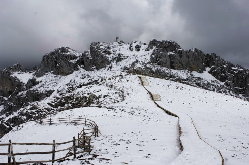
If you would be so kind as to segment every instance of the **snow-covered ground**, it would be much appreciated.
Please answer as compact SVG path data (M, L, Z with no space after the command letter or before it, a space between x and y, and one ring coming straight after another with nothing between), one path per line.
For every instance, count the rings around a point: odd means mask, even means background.
M70 110L71 101L59 108L69 109L56 114L51 118L64 117L83 117L88 118L94 121L98 124L101 133L99 137L93 139L92 144L94 147L91 153L97 155L94 159L90 156L85 157L91 164L132 164L136 165L173 164L177 165L186 164L221 164L221 158L218 151L221 151L227 165L239 165L248 164L249 160L249 112L249 103L245 101L229 96L182 84L171 81L147 77L148 83L146 88L154 94L159 94L161 101L156 101L160 106L176 114L180 117L179 122L182 131L181 139L184 149L182 153L180 150L179 141L178 118L167 115L163 110L157 107L141 84L137 75L131 75L121 71L125 68L135 64L137 68L142 67L144 63L148 63L152 50L146 51L147 46L142 43L120 44L116 42L110 45L112 51L109 58L115 58L119 55L123 60L111 64L109 68L96 71L88 71L80 69L67 76L61 76L48 73L41 77L35 77L35 73L16 72L11 75L15 77L25 84L32 78L36 78L37 84L30 89L44 93L52 91L52 94L40 101L33 102L29 105L8 116L2 116L5 121L14 116L18 116L24 112L31 113L38 109L30 110L28 106L34 106L39 107L41 112L48 113L44 110L51 108L49 104L54 103L60 99L67 96L74 96L79 98L93 94L97 96L99 100L91 104L92 107L84 107ZM52 142L52 140L59 142L71 140L75 136L81 131L82 125L70 125L61 124L49 126L50 125L43 125L33 122L29 122L17 127L0 139L0 143L8 143L10 138L13 142ZM152 69L159 69L165 73L184 79L196 77L215 84L222 85L222 81L221 83L208 73L209 68L202 73L169 69L158 66L153 66ZM26 148L23 146L14 146L14 152L39 151L48 151L52 149L39 146L35 148ZM51 159L51 155L34 155L30 157L16 157L17 161L28 160L47 160ZM84 163L84 161L76 160L64 162L61 164L77 164ZM141 46L141 51L131 51L130 46L133 50L137 44ZM6 156L0 156L0 163L8 161ZM7 152L7 147L0 147L0 152ZM25 95L27 91L22 91L19 95ZM81 55L72 50L73 54ZM0 105L0 112L4 106Z
M149 90L148 89L149 83L146 77L141 77L142 84L143 84L145 88L149 93L157 106L164 111L173 116L177 116L178 118L179 129L181 133L180 132L179 137L182 147L182 151L183 150L180 155L176 158L172 164L177 165L185 164L194 165L204 164L207 165L211 164L213 165L218 164L216 165L222 164L223 160L222 156L221 155L218 150L215 149L203 140L200 136L198 131L193 123L191 118L190 117L178 112L176 115L176 113L164 108L157 103L157 101L161 101L161 97L159 94L153 93Z
M25 84L27 83L29 79L33 78L34 74L34 72L28 73L30 72L15 72L11 75L14 77L17 77L20 81L21 82Z
M153 93L161 94L161 101L158 101L158 104L167 109L179 115L182 120L187 120L191 117L201 137L211 145L220 150L225 160L225 164L230 165L244 165L249 163L249 132L248 134L249 127L249 103L240 99L225 95L213 92L166 80L151 78L148 77L149 85L147 88ZM196 154L196 159L199 157ZM196 143L193 142L192 145Z
M168 164L174 161L180 153L179 146L178 137L177 118L169 116L160 109L153 103L145 90L141 85L137 76L127 75L120 82L115 79L111 80L114 85L123 87L126 93L126 97L123 102L112 104L102 108L93 107L73 109L58 113L55 117L76 117L80 116L88 118L94 121L98 124L101 133L99 137L95 138L92 142L94 147L92 153L100 156L92 160L91 159L87 160L94 164L132 164L136 165L149 164ZM48 126L40 125L34 122L29 122L15 129L3 137L0 142L2 143L6 142L10 139L14 142L52 142L52 140L61 141L67 141L72 139L81 130L80 126L77 126L61 124L54 126ZM23 148L14 147L14 152L24 152L30 149L21 147ZM39 156L32 157L32 159L50 159L50 157L43 157ZM81 161L71 161L63 163L67 164L79 164ZM6 157L1 156L0 161L8 161ZM1 148L0 152L6 152L7 148ZM45 148L38 148L35 149L47 150ZM21 159L30 159L26 157Z
M203 73L199 73L195 71L192 71L191 75L192 73L193 77L197 77L201 78L210 82L215 81L219 81L209 73L207 72L211 69L210 68L206 68L206 69Z

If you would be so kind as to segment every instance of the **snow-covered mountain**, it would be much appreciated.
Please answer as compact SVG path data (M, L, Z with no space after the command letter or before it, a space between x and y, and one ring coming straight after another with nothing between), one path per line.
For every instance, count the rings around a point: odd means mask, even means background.
M41 140L44 132L38 135L30 128L35 127L49 133L49 128L43 128L33 121L53 115L65 116L76 115L82 115L92 119L103 129L103 136L93 142L95 147L93 152L108 158L107 164L161 164L207 164L220 164L222 160L229 164L245 164L249 159L247 148L249 143L247 130L249 121L248 114L249 106L248 102L249 94L249 71L239 66L230 63L213 54L206 54L197 49L184 50L176 43L172 41L161 41L153 40L148 44L140 42L125 43L121 41L110 43L96 42L91 44L89 50L81 53L67 47L58 48L44 56L40 65L31 70L24 69L21 65L17 64L0 72L0 134L2 143L10 138L17 141L22 140L28 135L31 139ZM161 96L161 101L152 100L147 92L156 93ZM140 75L147 76L147 87L143 88L139 79ZM175 114L177 118L164 113L165 108ZM67 128L58 127L58 132L62 131ZM98 164L99 159L94 159L93 163ZM37 139L33 136L42 137Z

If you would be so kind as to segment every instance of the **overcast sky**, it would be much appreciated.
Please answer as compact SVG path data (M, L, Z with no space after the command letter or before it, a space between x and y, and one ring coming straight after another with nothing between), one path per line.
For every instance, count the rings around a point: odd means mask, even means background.
M19 62L26 65L39 63L43 55L58 47L67 46L80 51L88 49L90 43L94 41L113 41L117 35L123 40L127 42L134 40L140 40L146 42L154 38L160 40L173 40L177 42L185 49L189 49L195 47L200 49L207 53L214 52L225 59L234 63L249 68L249 0L140 0L0 0L0 68Z

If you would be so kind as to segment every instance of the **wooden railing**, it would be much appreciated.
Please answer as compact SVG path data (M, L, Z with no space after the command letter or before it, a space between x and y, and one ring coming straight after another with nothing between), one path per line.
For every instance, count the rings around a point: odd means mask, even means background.
M70 117L66 118L59 117L57 118L50 118L42 119L39 121L35 121L38 123L43 124L47 124L51 125L56 124L61 124L65 123L68 124L83 125L81 124L91 127L95 127L93 126L97 125L95 122L89 119L81 117L73 118L68 118Z
M90 153L92 148L91 143L91 138L93 137L97 137L99 134L98 126L97 125L94 121L84 118L80 118L69 120L65 118L51 119L52 118L48 119L45 119L39 123L43 124L58 124L59 122L64 123L68 123L68 122L72 123L77 121L77 124L81 123L82 124L88 127L86 128L83 127L82 131L78 134L78 138L73 137L73 139L69 141L64 142L56 143L54 139L52 143L14 143L10 140L9 139L9 143L5 143L1 144L0 142L0 147L7 146L8 148L8 152L6 153L0 153L0 156L6 156L7 159L8 157L8 163L4 163L7 164L18 164L39 163L46 163L50 162L54 163L56 161L63 161L73 156L74 160L78 154L86 152ZM51 146L51 150L50 151L42 152L25 152L15 153L12 147L16 145L23 145L31 147L39 145ZM18 162L15 157L15 156L26 155L43 155L46 154L48 155L51 154L51 159L47 160L38 160L26 161ZM56 153L60 153L58 152L66 152L65 156L58 158L56 158ZM67 144L71 144L69 143L73 143L68 147L56 150L56 147ZM0 162L0 164L3 163L5 162Z

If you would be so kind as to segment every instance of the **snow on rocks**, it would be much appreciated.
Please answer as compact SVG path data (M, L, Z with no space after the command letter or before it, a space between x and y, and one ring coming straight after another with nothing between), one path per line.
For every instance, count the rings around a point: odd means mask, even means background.
M27 84L28 80L31 80L29 79L33 78L34 74L34 72L15 72L11 75L14 77L17 77L20 81L21 82L25 84Z
M191 74L193 77L198 77L203 79L204 80L211 82L213 81L214 83L216 81L220 83L221 84L223 83L221 82L220 82L213 76L208 72L210 69L211 68L206 68L205 72L204 70L203 73L195 72L197 71L192 71Z
M158 41L154 40L148 44L140 42L125 43L121 41L110 43L95 42L91 44L90 50L83 53L79 53L67 47L59 48L44 56L40 67L33 73L24 71L18 64L2 73L2 95L8 99L1 98L3 107L0 104L1 136L5 134L15 126L28 121L39 119L50 114L65 115L80 115L91 116L103 126L103 136L95 142L97 159L87 158L96 164L100 163L115 164L123 163L136 164L175 164L203 164L203 161L214 165L219 158L216 148L222 151L225 156L225 162L229 164L242 164L248 160L248 125L248 103L228 96L221 95L169 81L150 78L150 83L145 78L142 84L151 91L150 95L154 102L149 97L144 89L139 84L138 78L127 73L134 73L169 79L202 88L232 95L236 93L247 95L246 76L249 72L234 68L231 64L226 62L215 55L205 54L196 49L191 52L182 50L178 44L170 41ZM183 126L181 141L186 147L180 155L178 137L179 131L178 123ZM9 132L10 137L17 135L20 130ZM226 64L222 69L219 60ZM57 127L58 130L67 130L63 127ZM226 79L235 81L226 83ZM207 156L203 155L203 151L207 152ZM188 70L173 70L175 69L190 69ZM71 109L65 113L59 112ZM172 116L163 113L161 109ZM223 71L227 74L224 78ZM231 69L225 69L227 65ZM34 128L39 127L31 124ZM203 60L207 62L204 66ZM218 64L213 67L213 63ZM233 88L228 88L232 84ZM182 118L178 122L177 118ZM24 138L24 134L19 136Z

